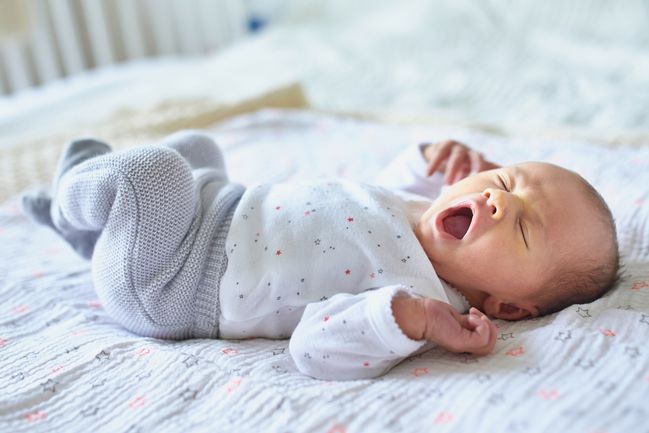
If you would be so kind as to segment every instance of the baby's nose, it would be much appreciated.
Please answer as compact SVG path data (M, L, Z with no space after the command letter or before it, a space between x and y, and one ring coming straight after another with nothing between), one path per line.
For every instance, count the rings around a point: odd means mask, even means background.
M487 199L486 204L491 212L492 217L499 220L504 216L506 204L505 205L506 201L501 193L488 189L483 192L483 196Z

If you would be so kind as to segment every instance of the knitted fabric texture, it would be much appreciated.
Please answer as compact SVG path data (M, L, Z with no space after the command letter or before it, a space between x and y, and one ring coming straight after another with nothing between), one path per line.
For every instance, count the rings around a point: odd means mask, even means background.
M182 339L196 337L216 338L218 334L218 286L227 263L224 245L233 211L245 188L227 181L220 151L214 143L204 137L179 136L180 143L141 147L122 152L107 154L89 160L73 168L62 177L54 197L53 206L66 221L80 230L103 230L97 242L92 259L93 278L96 290L107 312L124 327L138 334L158 338ZM191 156L198 146L201 152L203 164L196 163Z

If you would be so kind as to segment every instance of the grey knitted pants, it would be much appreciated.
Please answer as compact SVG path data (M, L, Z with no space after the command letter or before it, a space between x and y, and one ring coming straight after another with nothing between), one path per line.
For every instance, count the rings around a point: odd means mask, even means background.
M101 231L92 253L92 271L95 288L104 307L111 316L126 328L140 335L173 339L218 337L219 283L227 265L225 242L233 212L244 190L243 186L229 182L220 150L208 136L193 132L183 132L172 135L160 144L144 146L120 152L108 153L88 159L72 167L59 179L56 191L52 192L52 220L64 220L69 227L90 233Z

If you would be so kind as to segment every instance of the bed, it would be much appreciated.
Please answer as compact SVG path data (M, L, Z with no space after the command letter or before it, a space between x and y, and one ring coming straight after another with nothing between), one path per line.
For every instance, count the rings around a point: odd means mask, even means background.
M409 93L393 82L380 84L367 49L375 50L393 34L398 42L383 50L394 69L407 77L425 73L428 60L415 60L404 69L400 52L422 48L405 42L416 40L426 20L461 19L480 24L463 30L475 38L503 23L490 7L462 1L436 9L417 1L401 11L385 3L363 22L340 20L340 9L327 8L320 25L303 26L296 17L268 34L212 58L157 67L141 65L104 77L87 78L36 94L17 111L4 110L1 147L3 197L0 212L0 432L103 431L107 432L185 431L298 432L350 433L355 432L646 432L649 415L649 198L649 137L645 95L633 96L647 66L641 46L611 30L586 38L607 14L597 9L598 2L569 2L569 7L551 3L561 12L589 17L576 32L560 23L553 27L551 7L538 6L536 28L511 27L527 36L544 26L557 31L549 46L557 49L569 41L565 52L526 54L497 36L483 41L503 57L503 66L481 59L496 68L515 65L527 73L511 75L511 86L504 90L505 79L494 69L485 72L493 81L482 79L463 58L462 49L440 53L446 80L462 69L480 101L462 99L463 86L443 104L433 97L451 84L427 90L429 82L410 79ZM558 163L579 172L598 188L615 213L625 276L612 292L591 304L573 306L551 316L520 322L496 321L500 332L494 352L483 359L436 349L406 360L380 379L341 382L320 381L301 375L291 361L285 340L191 340L176 342L137 337L120 327L108 317L94 294L88 266L49 230L32 225L19 209L18 192L48 180L55 157L65 139L91 132L109 140L119 148L158 140L172 129L203 128L223 146L231 178L246 184L334 176L371 182L391 159L410 144L451 137L468 143L503 165L527 159ZM217 89L227 83L191 83L169 92L163 84L170 74L216 72L226 61L229 68L241 71L239 86L247 90L219 99ZM633 68L610 79L612 68L597 60L587 66L559 61L592 46L616 51ZM631 2L609 14L612 29L627 17L632 34L646 41L648 25L642 30L642 4ZM533 103L519 102L541 83L552 82L550 57L570 71L557 86L576 93L540 91ZM250 68L252 60L274 72L265 82ZM305 46L312 47L295 73L288 67ZM428 43L440 43L460 33L455 30L432 37ZM123 106L129 91L140 91L139 103ZM349 77L376 77L352 90ZM378 26L397 11L403 15L392 27ZM353 44L358 27L375 37ZM86 113L93 101L104 102L99 113ZM521 7L508 16L535 16ZM414 33L400 33L409 17ZM594 93L583 90L584 83L598 84ZM624 95L612 117L608 107ZM366 115L333 114L334 109ZM395 97L410 94L409 104ZM296 79L300 85L281 87ZM140 88L145 79L152 88Z

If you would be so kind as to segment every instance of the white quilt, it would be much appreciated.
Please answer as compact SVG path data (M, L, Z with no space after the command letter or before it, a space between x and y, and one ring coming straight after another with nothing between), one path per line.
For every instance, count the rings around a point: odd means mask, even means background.
M88 266L49 230L32 225L20 211L16 198L0 206L0 432L203 432L320 432L324 433L409 432L649 432L649 172L649 148L628 150L606 148L584 143L507 138L459 129L386 125L300 111L264 111L234 119L210 130L224 147L231 178L246 183L330 175L370 181L390 159L410 143L451 137L462 140L484 152L491 159L505 164L525 160L543 160L561 164L581 173L603 193L616 217L626 271L624 280L611 294L591 304L574 306L549 317L513 323L496 321L501 331L493 354L483 358L452 354L439 348L403 362L383 378L335 383L300 376L291 362L286 341L255 340L241 341L195 340L172 342L134 336L111 321L94 295Z

